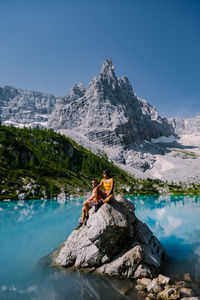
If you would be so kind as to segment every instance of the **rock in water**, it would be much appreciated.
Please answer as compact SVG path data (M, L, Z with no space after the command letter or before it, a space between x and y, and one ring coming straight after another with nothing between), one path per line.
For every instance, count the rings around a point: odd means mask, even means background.
M89 219L86 226L82 226L79 230L72 232L67 241L63 244L59 250L54 252L53 256L53 264L59 266L68 267L73 266L77 268L95 268L96 272L112 276L135 277L133 278L146 277L154 277L158 272L162 261L163 261L165 252L163 247L156 237L155 237L146 224L137 219L134 213L135 208L133 204L122 196L118 196L117 200L113 200L110 204L104 204L95 214L93 207L90 211Z

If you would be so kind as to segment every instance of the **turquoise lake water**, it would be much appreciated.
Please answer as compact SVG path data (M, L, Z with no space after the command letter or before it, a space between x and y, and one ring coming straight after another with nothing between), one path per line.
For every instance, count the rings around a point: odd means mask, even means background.
M0 299L71 299L129 299L124 297L120 292L125 286L129 284L129 281L106 278L83 272L79 272L60 270L50 267L45 257L61 244L66 239L77 224L80 215L83 199L77 200L70 200L63 203L59 203L54 200L15 201L11 202L0 202ZM182 274L189 272L196 278L200 280L200 197L182 196L174 196L146 197L143 196L139 197L128 197L136 206L136 216L148 225L153 232L160 240L166 249L167 255L167 260L162 273L167 275ZM129 298L133 300L133 295Z

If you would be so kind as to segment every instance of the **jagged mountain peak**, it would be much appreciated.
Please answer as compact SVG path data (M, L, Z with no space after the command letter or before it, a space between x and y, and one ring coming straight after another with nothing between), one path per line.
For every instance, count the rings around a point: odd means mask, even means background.
M0 87L0 88L6 90L7 91L11 91L16 90L14 91L20 90L22 90L9 85L4 85L6 86Z
M75 83L69 91L69 95L72 96L76 95L77 96L82 97L84 95L85 91L85 89L82 83L78 83L78 84Z
M8 97L13 98L19 94L20 94L21 90L22 91L21 89L17 89L12 86L9 86L7 85L3 87L0 87L0 98Z
M126 75L118 79L115 75L112 60L109 59L104 62L99 76L91 80L85 93L78 96L79 90L78 85L74 85L69 95L57 102L48 121L48 126L57 129L63 129L74 130L85 136L90 140L102 142L105 146L114 146L131 147L132 144L136 144L143 140L150 141L151 138L156 138L162 135L168 135L172 134L170 126L168 126L153 107L145 101L141 101L134 93L131 85Z
M122 78L117 78L114 71L115 69L113 63L111 59L108 59L103 62L102 67L100 74L100 79L108 79L110 78L114 80L115 81L120 81L124 85L131 86L129 79L125 76L122 76Z
M125 99L122 99L122 92L121 94L120 90L126 91L129 95L126 95L129 97L130 95L135 96L131 85L128 78L125 75L121 78L117 78L114 71L114 66L111 59L106 59L103 63L99 76L93 78L89 83L87 90L86 89L87 96L99 98L102 100L107 100L109 99L112 103L114 98L118 102L124 102Z
M106 59L108 60L105 60L102 66L101 73L100 71L100 76L98 78L99 81L105 86L112 88L114 91L118 86L118 81L116 76L115 75L114 70L114 66L111 59Z
M123 90L124 98L129 98L131 95L135 97L136 95L133 90L132 86L129 80L126 76L121 76L123 77L118 79L118 83L120 87L121 90Z
M113 76L114 72L114 66L111 59L108 59L104 61L102 65L102 68L100 74L103 75L107 75L112 74Z
M122 78L120 78L124 83L125 84L130 85L129 79L125 76L122 76Z

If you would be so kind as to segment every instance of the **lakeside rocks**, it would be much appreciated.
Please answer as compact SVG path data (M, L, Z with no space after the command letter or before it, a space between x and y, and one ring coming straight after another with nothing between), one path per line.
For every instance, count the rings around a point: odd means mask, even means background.
M134 211L135 207L132 203L121 196L117 196L117 200L113 200L110 204L104 204L95 214L93 207L90 211L90 216L86 226L82 226L79 230L73 231L66 242L62 245L60 249L54 252L52 256L52 261L53 265L65 267L86 268L92 268L97 273L113 276L134 278L147 277L152 278L158 274L165 252L163 247L147 226L143 223L135 216Z
M137 298L140 299L151 300L155 299L166 300L179 300L177 299L186 300L200 300L198 299L200 298L195 295L200 291L198 291L199 289L194 285L192 286L191 282L185 281L180 281L172 280L172 279L161 274L159 274L157 278L153 278L153 280L147 278L137 279L137 284L135 287L137 291Z
M64 192L64 188L63 187L61 191L57 196L57 200L60 204L64 204L67 199L67 195L65 191Z

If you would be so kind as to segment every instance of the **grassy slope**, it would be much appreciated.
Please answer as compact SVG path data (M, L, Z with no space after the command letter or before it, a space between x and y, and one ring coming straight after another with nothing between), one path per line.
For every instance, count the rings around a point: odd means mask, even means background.
M116 192L121 192L125 194L159 194L161 190L171 193L180 194L184 194L181 185L168 185L158 180L153 180L149 179L145 180L137 179L117 167L112 163L103 158L92 153L65 136L56 133L52 130L42 130L37 128L33 129L23 128L7 127L0 125L0 200L7 199L18 199L19 193L25 193L27 198L39 198L45 195L49 198L55 197L63 189L68 195L72 194L81 195L91 189L91 179L96 177L99 182L102 177L102 170L110 167L116 183L115 188ZM192 185L188 193L199 193L199 187Z

